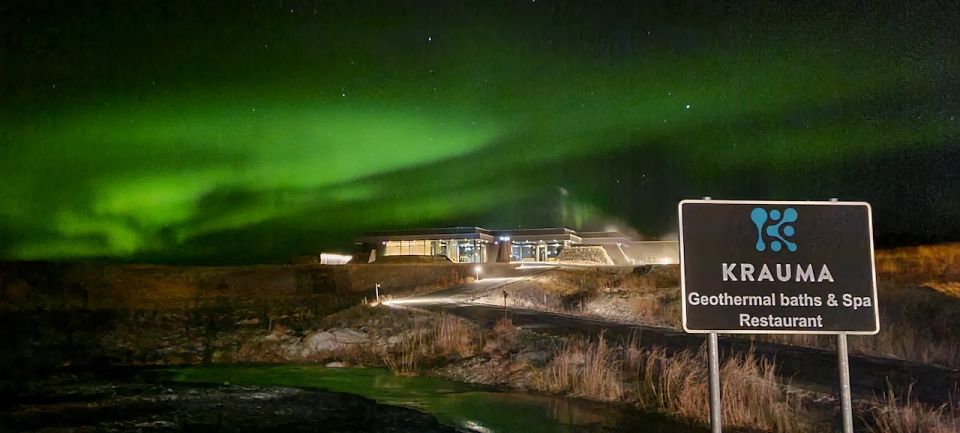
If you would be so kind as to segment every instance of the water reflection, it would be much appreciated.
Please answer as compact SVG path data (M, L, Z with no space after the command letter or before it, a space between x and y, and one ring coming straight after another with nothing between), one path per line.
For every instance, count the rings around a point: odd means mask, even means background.
M459 426L481 433L523 432L528 433L617 433L621 432L660 433L689 433L702 431L654 414L644 414L632 408L557 397L493 391L481 387L433 378L396 376L385 370L377 369L332 369L308 366L216 366L212 367L191 367L173 370L175 380L189 382L221 383L310 387L357 394L385 403L413 407L432 414L445 423Z

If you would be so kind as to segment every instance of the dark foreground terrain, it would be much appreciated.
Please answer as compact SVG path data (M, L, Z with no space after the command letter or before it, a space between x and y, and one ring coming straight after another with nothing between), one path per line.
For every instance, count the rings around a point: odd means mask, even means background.
M675 432L679 421L700 428L707 424L707 378L701 338L679 332L678 267L488 266L480 281L468 281L463 270L451 265L326 267L309 265L218 268L0 263L0 430L5 431L451 431L438 422L478 431L574 432L611 430L594 422L566 422L558 408L563 396L629 407L628 412L659 412L675 422L663 429L629 421L613 427ZM956 433L960 428L955 396L958 382L955 332L960 246L941 246L934 249L878 254L885 328L879 336L863 339L851 362L857 416L865 430L877 433ZM724 396L725 427L782 433L836 431L835 355L818 341L724 339ZM525 419L502 404L502 396L477 396L470 392L439 395L439 413L410 402L425 389L437 391L456 385L412 387L408 397L384 400L357 390L396 388L396 378L429 377L539 396L537 420ZM279 381L261 366L380 367L390 372L358 387L362 369L355 369L352 388L304 385L317 378L314 372L298 372ZM256 364L248 382L231 373L201 383L175 383L140 368L168 369ZM368 288L380 281L384 304L375 303ZM378 404L368 399L426 410L432 415ZM110 371L107 378L73 372ZM324 391L356 392L363 397ZM475 429L478 420L494 423Z
M158 380L155 372L127 373L107 379L88 376L61 375L34 385L35 390L24 394L15 402L9 402L0 411L0 432L133 432L142 433L180 431L189 432L394 432L450 433L460 431L441 424L433 417L411 409L386 405L352 394L269 386L238 386L227 383L215 386L190 385Z

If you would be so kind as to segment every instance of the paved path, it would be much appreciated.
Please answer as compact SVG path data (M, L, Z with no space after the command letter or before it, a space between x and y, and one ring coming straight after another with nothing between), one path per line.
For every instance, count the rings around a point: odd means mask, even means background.
M492 291L509 290L509 286L548 269L547 266L503 271L500 276L462 285L431 294L391 302L437 311L443 311L469 319L489 328L506 313L511 317L514 325L553 335L596 335L602 332L610 339L629 338L633 335L639 335L644 345L661 346L669 350L698 349L705 341L705 336L684 333L678 330L599 320L570 315L477 303L470 301ZM936 405L957 400L960 390L960 371L946 368L885 358L862 356L850 356L851 389L857 399L883 395L891 384L898 392L912 386L912 397ZM720 336L721 357L748 351L752 346L757 356L776 362L779 376L800 388L817 392L837 394L837 361L835 352L817 349L763 342L752 342L746 339Z

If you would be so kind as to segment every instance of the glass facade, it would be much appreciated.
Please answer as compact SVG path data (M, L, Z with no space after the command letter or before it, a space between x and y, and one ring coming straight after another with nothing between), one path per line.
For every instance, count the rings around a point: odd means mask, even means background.
M521 241L519 242L513 242L511 246L511 261L516 262L530 261L539 262L557 261L560 252L567 243L566 241L562 242L550 242L540 241L536 242L530 241Z
M387 241L384 247L384 255L431 255L432 246L429 241L421 240L416 240L412 241Z
M528 262L558 262L564 248L574 245L602 246L616 263L620 265L646 263L659 264L676 263L679 252L678 243L674 241L648 241L634 242L624 235L615 231L593 232L577 232L564 228L537 228L502 230L489 230L479 227L453 227L429 229L401 230L394 232L380 232L360 239L365 249L375 249L377 256L409 255L443 257L455 263Z
M383 252L384 256L405 255L442 255L457 263L481 263L487 260L487 241L472 239L450 240L413 240L385 241L383 245Z

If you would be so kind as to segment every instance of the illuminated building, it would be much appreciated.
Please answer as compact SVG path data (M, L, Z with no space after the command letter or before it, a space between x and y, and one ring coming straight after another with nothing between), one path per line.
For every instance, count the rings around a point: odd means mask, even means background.
M374 257L387 256L442 256L456 263L525 262L556 262L564 248L580 246L599 246L605 250L615 265L658 264L676 263L678 255L677 241L634 241L626 235L615 231L597 232L578 232L565 228L550 228L491 230L479 227L455 227L385 231L369 233L359 239L365 251L375 251Z

